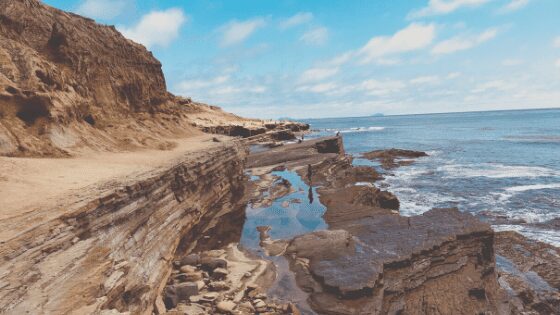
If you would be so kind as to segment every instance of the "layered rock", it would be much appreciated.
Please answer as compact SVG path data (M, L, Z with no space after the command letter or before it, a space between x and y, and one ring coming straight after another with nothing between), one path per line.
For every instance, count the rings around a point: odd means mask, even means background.
M529 239L515 232L498 232L495 240L496 256L496 262L500 285L504 288L508 295L512 305L514 314L555 314L560 312L560 249L551 245Z
M175 164L160 168L141 176L104 186L98 195L72 201L49 211L55 214L43 219L37 219L38 212L29 212L2 222L2 226L12 226L13 230L9 237L1 240L0 255L0 313L21 314L27 313L40 314L88 314L110 309L137 314L151 314L156 298L165 286L175 254L181 240L189 237L189 232L197 228L215 225L214 221L230 213L243 210L245 206L239 204L244 188L243 162L246 152L240 143L231 142L216 146L206 152L191 154ZM194 248L196 239L183 240L183 246ZM25 229L17 228L24 222L35 222Z
M408 165L414 162L411 159L428 156L425 152L400 149L391 148L393 149L381 150L377 150L364 153L362 155L364 158L372 160L378 160L381 164L383 168L388 169L394 168L399 166ZM409 159L396 161L398 159L404 159Z
M399 215L400 204L395 195L375 187L374 182L382 178L373 168L353 165L352 157L344 155L341 139L334 137L307 141L303 143L282 146L250 154L248 165L253 173L263 177L272 170L285 169L296 171L309 186L316 187L322 205L327 207L323 217L330 229L297 236L292 240L271 240L268 234L269 227L260 227L262 248L270 255L284 255L290 262L290 268L296 275L297 285L308 294L307 303L319 314L509 314L509 306L497 281L493 244L495 235L488 225L455 209L434 209L420 216L404 217ZM401 164L394 161L396 155L414 158L425 154L400 150L375 152L375 159L389 157L392 165Z
M173 138L192 135L204 131L235 136L247 136L262 133L277 128L296 130L307 129L307 125L287 122L283 123L246 119L224 112L217 107L194 102L187 98L177 97L168 92L160 63L145 47L123 37L114 27L96 24L93 20L47 6L38 0L0 0L0 156L68 156L87 149L115 151L128 150L141 147L168 149L174 147Z
M503 311L499 303L499 291L494 270L493 233L489 226L481 223L469 215L460 213L457 209L436 209L419 216L408 218L391 215L384 215L353 221L340 230L319 232L293 239L286 252L292 263L292 267L298 274L298 283L311 292L309 302L320 314L474 314Z

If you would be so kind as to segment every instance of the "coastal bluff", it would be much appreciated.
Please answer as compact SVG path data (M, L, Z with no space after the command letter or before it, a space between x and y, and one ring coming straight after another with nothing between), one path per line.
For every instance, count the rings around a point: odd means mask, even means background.
M248 136L266 132L279 126L277 122L242 118L223 111L219 108L195 102L188 98L179 97L168 92L160 62L143 46L127 39L112 26L99 25L90 19L50 7L37 0L0 0L0 122L0 156L38 156L63 157L89 151L123 151L144 148L167 150L175 146L173 139L201 134L204 131L238 136ZM302 124L287 123L289 128L299 130L309 128Z
M433 209L419 216L403 217L397 196L377 183L384 175L371 166L354 164L354 157L346 153L342 136L297 138L311 127L305 123L248 119L168 92L160 62L143 46L123 37L114 27L97 24L93 20L47 6L38 0L0 0L0 314L190 315L195 314L275 315L326 314L553 314L560 309L559 250L509 232L495 233L489 225L457 209ZM320 217L324 224L285 239L271 239L273 227L258 224L261 250L258 255L239 246L246 224L249 204L264 208L297 191L309 199L285 200L278 213L292 204L319 203L325 208ZM366 157L379 160L386 171L411 163L426 153L392 149L372 152ZM299 301L278 301L268 292L283 271L301 293ZM298 187L276 175L286 171L304 183Z

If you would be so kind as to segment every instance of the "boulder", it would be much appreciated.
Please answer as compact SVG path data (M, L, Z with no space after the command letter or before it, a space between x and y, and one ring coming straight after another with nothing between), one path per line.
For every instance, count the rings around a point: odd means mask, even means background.
M227 268L227 262L226 260L221 258L207 257L203 257L200 261L201 266L203 270L210 271L210 272L217 268Z
M180 260L180 264L181 266L188 265L195 266L199 264L200 262L200 256L197 254L191 254L184 257Z

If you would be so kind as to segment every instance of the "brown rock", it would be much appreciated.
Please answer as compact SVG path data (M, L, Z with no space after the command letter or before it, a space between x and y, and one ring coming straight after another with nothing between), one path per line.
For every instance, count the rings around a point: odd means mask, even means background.
M201 267L205 270L210 272L217 268L227 268L227 261L223 259L219 258L209 257L203 257L200 261Z
M180 302L181 301L186 301L188 300L190 296L198 295L199 290L198 287L197 283L191 282L184 282L186 283L182 283L174 285L177 296Z
M219 279L217 280L223 279L227 277L228 273L227 269L221 268L215 268L212 274L213 279Z
M401 165L406 165L411 163L411 161L407 161L396 163L394 159L401 158L417 158L427 156L426 152L407 150L397 149L393 149L383 150L379 150L363 153L362 156L367 159L374 160L379 160L384 168L388 169L397 167Z
M230 288L230 287L226 282L222 281L217 281L215 282L211 282L209 285L209 289L213 291L222 291L229 290Z
M231 314L237 305L232 301L222 301L217 304L217 310L221 313Z
M183 266L187 265L194 266L198 265L200 262L200 256L197 254L191 254L184 257L180 260L180 265Z

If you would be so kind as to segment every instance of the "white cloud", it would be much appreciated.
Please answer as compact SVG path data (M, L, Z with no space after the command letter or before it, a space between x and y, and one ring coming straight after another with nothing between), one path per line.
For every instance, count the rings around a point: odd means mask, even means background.
M109 20L114 18L118 16L122 13L125 8L127 4L126 0L85 0L76 8L76 13L96 19L102 19Z
M315 68L309 69L302 73L299 80L300 82L305 83L317 81L320 81L331 77L337 74L340 68L334 67L330 68Z
M555 66L560 68L560 59L557 59L555 63Z
M502 61L502 65L505 66L515 66L520 65L524 63L524 61L520 59L505 59Z
M446 78L449 79L455 79L461 76L462 74L459 72L451 72L453 73L449 73Z
M280 22L279 27L280 29L284 30L303 24L310 22L314 17L312 13L308 12L299 12L291 17L284 20Z
M471 90L472 93L476 93L477 94L486 92L490 90L504 91L505 90L511 89L512 85L502 80L493 80L495 81L490 81L480 84L478 84L475 88Z
M410 84L417 85L431 85L440 83L440 78L437 76L422 76L409 80Z
M207 80L184 80L178 83L177 88L181 91L190 91L194 90L222 84L227 82L231 78L227 75L223 75Z
M328 39L329 33L328 34L328 29L324 27L316 27L304 33L299 39L305 43L313 45L321 45L325 43Z
M119 29L124 36L142 44L149 48L156 46L160 46L164 47L169 45L172 41L178 37L179 33L180 27L186 22L187 18L181 9L176 8L172 8L164 11L153 11L143 16L138 24L130 28L124 27L119 27Z
M453 12L463 7L477 7L493 0L430 0L427 7L417 10L411 12L408 16L408 18L418 18L430 16L448 14Z
M226 86L220 86L215 88L210 91L211 94L223 95L244 94L250 93L255 94L261 94L267 91L267 88L264 86L237 86L230 85Z
M401 81L395 80L385 80L381 81L373 79L362 81L358 88L364 91L369 95L379 96L383 96L400 91L401 90L406 87L406 84Z
M222 27L223 35L221 42L222 46L228 46L240 43L244 41L254 33L258 29L265 26L267 24L263 18L255 18L250 20L242 21L232 21Z
M427 25L421 24L413 23L391 36L380 36L370 39L368 43L357 52L357 53L361 58L362 63L369 63L384 59L382 57L421 49L430 45L435 37L435 27L432 23Z
M336 84L332 82L327 82L329 83L324 83L308 86L303 86L298 88L297 91L303 92L322 93L326 93L331 91L337 88L337 84Z
M528 4L529 4L530 0L511 0L511 1L500 9L499 12L503 13L507 13L518 10L524 7Z
M436 55L453 53L459 51L466 50L472 48L496 37L498 33L498 29L492 28L494 29L489 29L476 36L465 37L459 36L454 37L443 41L438 43L432 48L431 52Z
M556 37L553 41L553 46L556 48L560 48L560 36Z
M327 64L335 66L339 66L346 63L351 60L354 56L354 52L353 51L349 51L341 54L328 61Z

